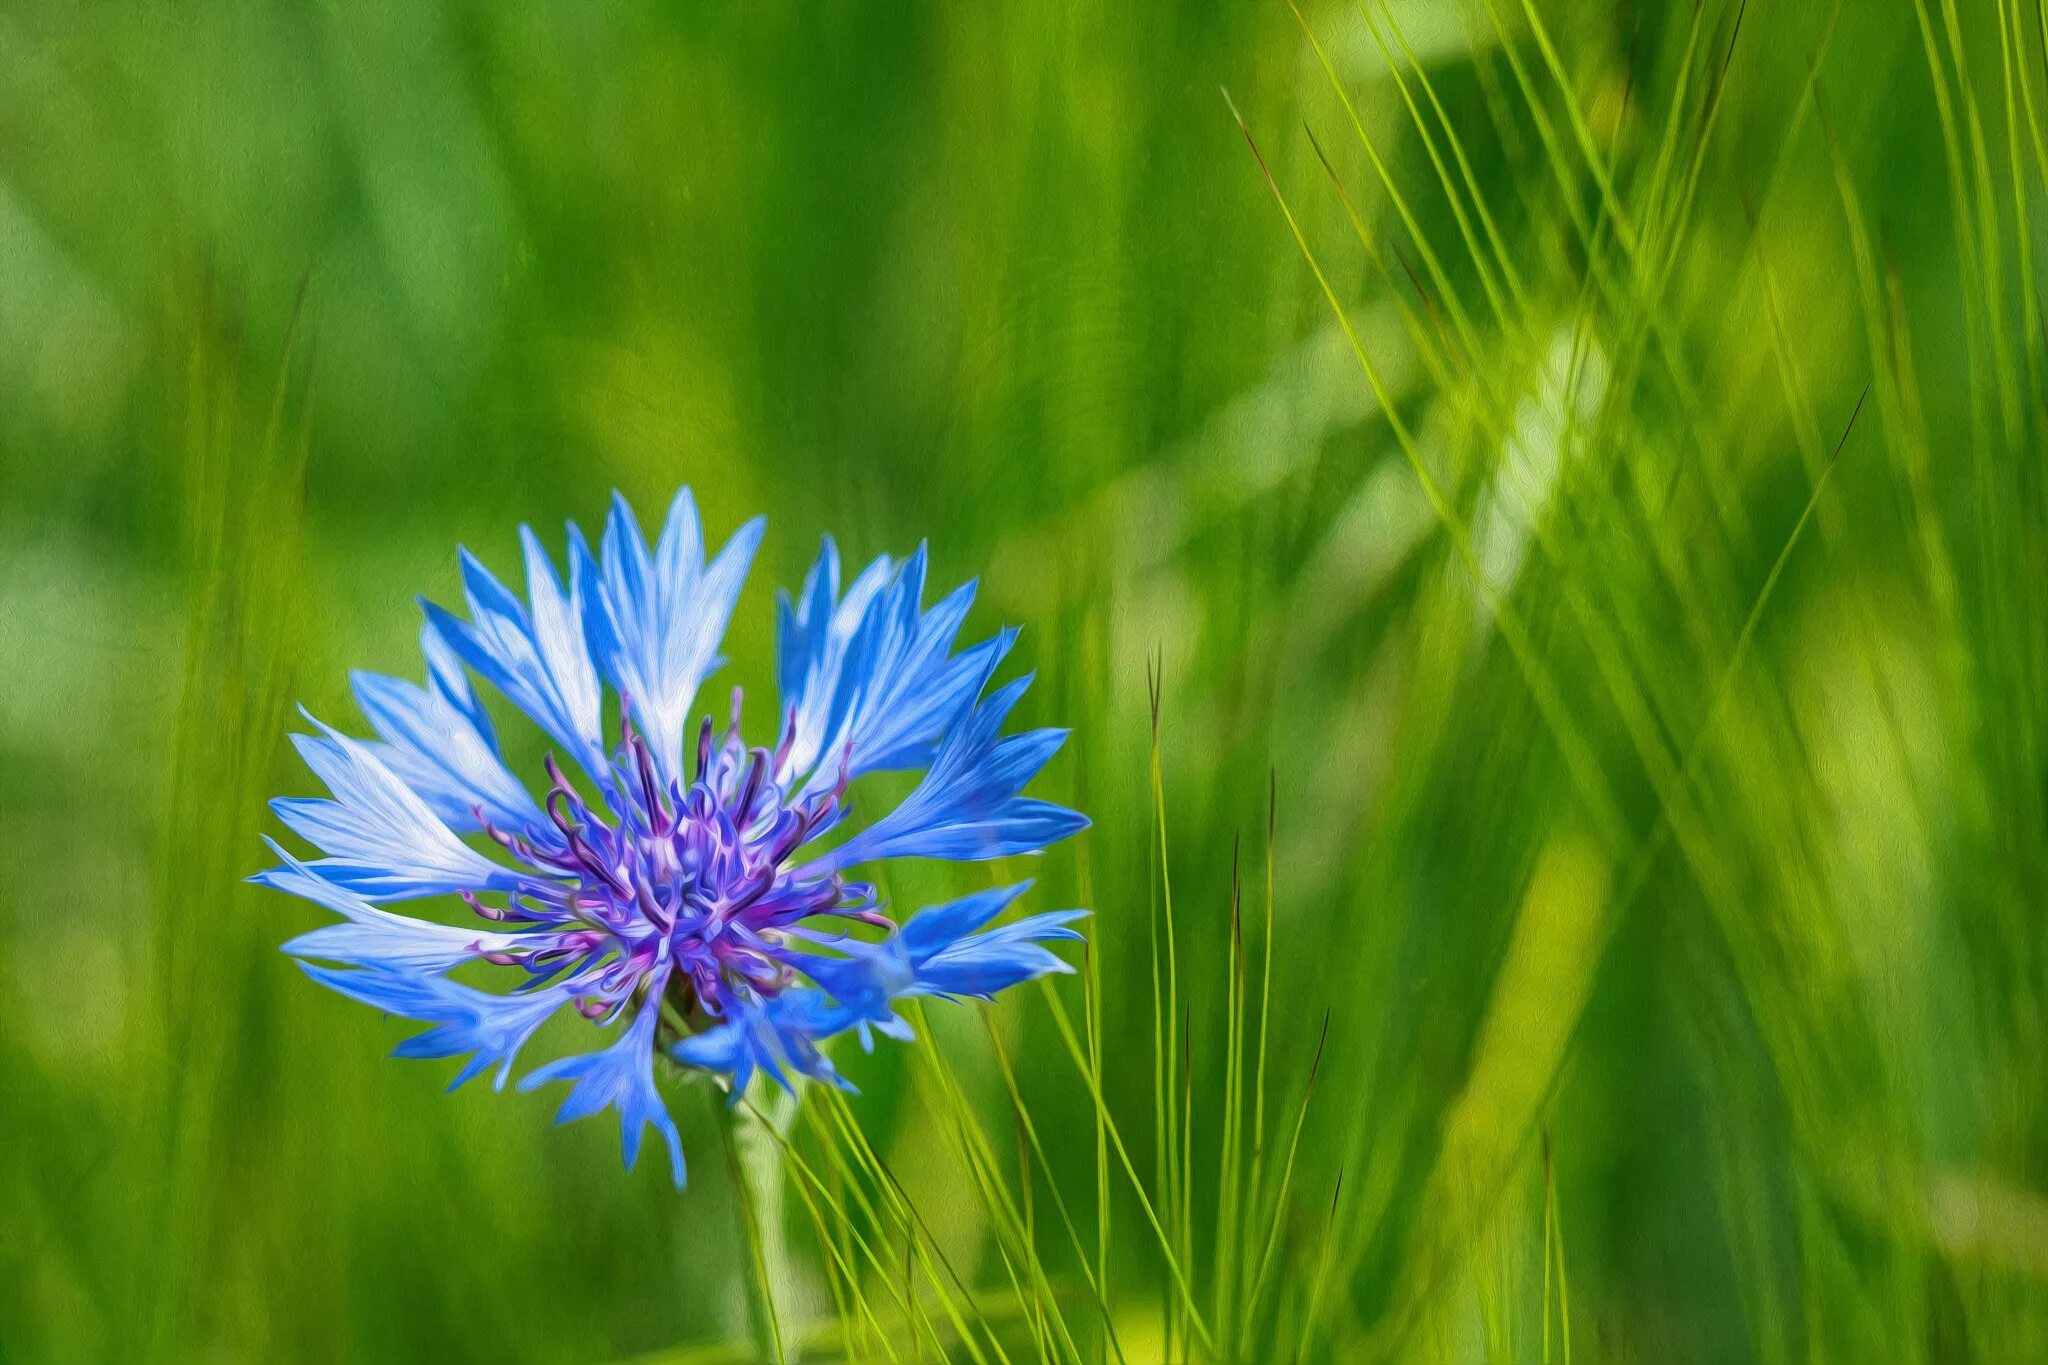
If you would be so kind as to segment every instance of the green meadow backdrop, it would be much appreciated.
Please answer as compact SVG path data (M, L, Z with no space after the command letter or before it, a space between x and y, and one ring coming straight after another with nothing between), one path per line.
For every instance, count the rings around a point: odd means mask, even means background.
M86 6L14 0L0 32L0 1359L107 1360L2015 1361L2048 1358L2048 357L2040 243L2048 212L2048 40L2033 0L1442 0L913 4L361 3ZM770 683L773 605L831 531L853 559L929 543L937 583L982 579L971 629L1018 623L1028 722L1074 727L1037 791L1090 812L1094 828L1035 861L912 868L886 888L904 907L1029 875L1028 909L1093 908L1081 972L989 1007L931 1004L916 1046L839 1054L860 1095L724 1108L703 1083L669 1084L692 1160L682 1194L658 1157L624 1173L613 1120L552 1127L550 1097L443 1088L454 1065L387 1060L406 1028L312 986L276 949L317 912L254 887L269 796L314 789L285 741L298 705L355 728L348 668L417 675L417 594L455 600L457 543L514 573L519 523L596 522L616 487L650 516L687 482L719 538L757 511L771 522L715 685Z

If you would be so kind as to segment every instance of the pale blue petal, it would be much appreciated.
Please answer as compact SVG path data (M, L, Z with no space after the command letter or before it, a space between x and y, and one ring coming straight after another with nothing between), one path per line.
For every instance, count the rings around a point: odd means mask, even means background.
M589 606L574 589L566 595L551 559L530 527L521 525L520 536L528 573L528 594L535 647L559 693L565 711L575 724L578 736L601 744L603 689L587 647L583 618Z
M602 564L596 569L587 608L586 633L600 670L625 699L634 722L646 739L664 781L684 780L683 744L692 727L692 708L703 680L724 661L718 652L732 610L764 528L764 520L756 517L740 528L707 566L695 504L687 487L676 494L658 547L651 555L629 505L617 494L602 542Z
M433 629L462 661L514 703L594 775L609 772L600 736L601 696L585 644L581 616L588 606L562 593L553 567L529 530L522 528L530 588L538 599L532 612L465 549L459 553L471 620L463 621L430 602L422 603Z
M507 951L521 945L521 935L426 922L379 909L362 898L330 882L271 840L265 840L286 865L258 873L251 881L310 900L344 916L344 923L327 925L301 935L283 945L283 951L301 958L315 958L351 965L379 964L421 974L439 974L489 952Z
M323 725L324 737L293 735L293 742L306 762L327 785L334 799L280 799L270 803L284 823L328 855L310 864L320 877L372 900L400 899L466 890L513 889L523 883L520 874L496 864L465 845L441 819L365 745Z
M439 685L426 689L401 679L364 672L351 673L352 689L362 713L386 743L372 747L378 758L436 813L452 830L465 833L482 829L485 820L514 833L530 825L546 827L541 812L527 791L506 768L487 737Z

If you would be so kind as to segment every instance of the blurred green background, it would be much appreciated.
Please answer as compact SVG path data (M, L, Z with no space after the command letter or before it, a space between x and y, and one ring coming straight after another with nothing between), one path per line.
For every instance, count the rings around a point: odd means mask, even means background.
M2009 0L1769 4L1278 3L69 5L19 0L0 11L0 1061L0 1359L749 1359L761 1338L712 1096L677 1084L693 1183L677 1195L657 1159L622 1173L611 1120L552 1128L547 1097L441 1090L451 1066L386 1061L404 1028L312 987L275 949L316 912L238 880L262 864L267 796L313 789L285 743L293 702L350 725L349 667L417 675L415 593L454 601L457 542L513 573L518 523L596 522L614 486L650 515L687 481L716 537L763 511L771 531L734 621L726 682L768 683L775 586L796 584L826 530L857 560L929 539L938 583L982 576L975 625L1022 624L1028 721L1076 728L1037 791L1090 811L1095 828L1028 867L915 869L890 887L906 905L1033 873L1031 908L1092 905L1106 1101L1220 1341L1192 1342L1134 1185L1101 1148L1089 1088L1030 991L992 1011L1046 1149L1032 1249L1086 1359L2048 1360L2048 1036L2045 343L2035 270L2048 177L2048 52L2039 8ZM962 1282L1006 1296L1016 1268L915 1059L938 1057L1013 1166L1015 1117L978 1012L938 1008L928 1050L845 1056L860 1118ZM1262 974L1268 772L1276 795L1268 1146L1263 1178L1228 1216L1233 968L1231 872L1241 837L1250 981ZM1160 1059L1152 971L1160 871L1149 784L1147 666L1154 658L1185 1076ZM833 1358L823 1263L791 1194L768 1232L791 1355ZM1251 1309L1223 1266L1271 1240L1274 1281ZM1017 1360L1068 1347L1023 1328L989 1332ZM1188 1109L1165 1172L1156 1086ZM1300 1112L1299 1164L1282 1188L1277 1148ZM1085 1259L1046 1210L1053 1189L1072 1207ZM1091 1309L1082 1266L1106 1267L1107 1314Z

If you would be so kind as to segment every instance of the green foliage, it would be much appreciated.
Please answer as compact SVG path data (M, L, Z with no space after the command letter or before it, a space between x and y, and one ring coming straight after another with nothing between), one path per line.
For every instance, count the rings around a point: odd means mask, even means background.
M2035 255L2048 183L2048 22L2021 0L1611 7L1544 0L1346 0L1306 7L1106 4L144 7L90 16L31 0L0 19L0 1230L0 1359L213 1359L1943 1361L2048 1359L2048 706L2048 336ZM547 1104L382 1059L403 1028L310 987L275 950L312 912L250 887L270 795L309 787L284 742L295 702L344 718L348 667L414 672L412 593L451 596L457 540L504 566L520 521L594 520L613 485L650 507L688 481L715 530L765 510L771 535L734 621L732 680L769 680L773 585L795 581L828 529L857 558L930 539L939 581L983 575L980 624L1023 623L1028 721L1077 727L1043 786L1097 823L1032 866L913 868L886 889L905 907L1030 873L1034 908L1093 907L1076 974L991 1008L930 1005L912 1047L841 1056L860 1094L724 1097L675 1081L693 1184L618 1168L613 1126L549 1127Z

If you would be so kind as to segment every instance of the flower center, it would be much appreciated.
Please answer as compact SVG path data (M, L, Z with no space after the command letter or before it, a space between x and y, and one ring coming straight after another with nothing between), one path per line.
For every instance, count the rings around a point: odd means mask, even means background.
M794 725L786 724L778 751L746 746L738 733L742 695L735 689L730 723L721 736L708 715L699 730L693 780L661 782L654 756L626 710L609 772L599 779L609 820L580 793L551 754L545 761L551 783L544 805L551 827L511 834L487 825L488 834L536 873L502 910L464 898L486 918L524 922L539 930L535 948L492 955L524 966L539 979L594 973L586 1011L598 1015L616 1006L619 991L665 963L671 967L667 994L684 1016L725 1017L736 991L772 997L796 979L783 958L792 925L812 915L834 915L888 927L869 886L848 883L837 873L807 876L792 862L796 850L844 818L845 778L822 790L791 794L785 769Z

